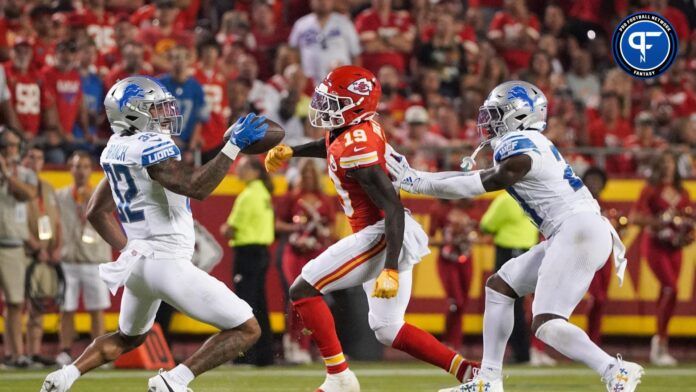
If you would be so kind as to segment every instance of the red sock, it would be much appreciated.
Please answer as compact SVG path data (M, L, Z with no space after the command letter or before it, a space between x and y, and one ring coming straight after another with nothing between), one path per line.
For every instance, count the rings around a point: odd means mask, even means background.
M348 368L348 364L343 354L341 345L336 333L334 321L331 311L321 297L317 296L316 297L306 298L293 302L293 306L300 316L306 329L310 331L312 338L317 345L326 365L327 373L332 374L340 373Z
M466 360L459 354L443 345L434 337L428 333L412 325L406 323L400 330L393 342L392 347L405 352L416 358L441 368L455 376L461 382L470 376L473 367L480 367L479 363Z

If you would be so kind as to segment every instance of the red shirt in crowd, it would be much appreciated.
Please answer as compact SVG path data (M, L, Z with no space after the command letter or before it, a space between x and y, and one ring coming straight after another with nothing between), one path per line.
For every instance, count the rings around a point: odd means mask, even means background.
M691 204L688 191L684 188L675 191L678 192L678 196L671 199L665 199L665 185L653 186L655 185L646 184L642 191L638 201L634 208L639 212L654 217L658 217L664 213L671 210L678 211L682 211ZM648 230L649 235L654 236L653 230Z
M55 46L55 42L44 41L37 37L33 42L33 58L32 65L35 69L40 70L47 66L51 66L54 64Z
M534 39L538 38L540 34L540 25L539 21L535 15L530 14L526 21L521 21L514 16L507 12L502 11L495 14L489 28L489 33L491 37L501 37L505 40L515 39L526 35L530 36ZM513 46L499 50L508 67L511 72L515 72L521 69L527 68L532 55L532 51L526 48L516 47Z
M231 111L229 107L228 86L228 80L232 79L226 76L218 70L208 71L197 68L193 77L202 85L206 104L210 111L209 121L202 126L203 151L208 151L218 146L222 143L223 136L229 124L229 118Z
M135 72L130 72L125 69L122 65L117 65L105 76L103 80L105 88L108 89L119 80L127 77L133 75L153 75L153 68L149 63L145 63L141 69Z
M42 72L45 82L46 90L55 97L56 107L62 128L65 133L72 133L73 128L77 119L82 103L82 84L80 76L77 70L62 71L55 67L47 67Z
M162 29L156 26L142 28L140 36L143 44L152 48L153 52L157 54L162 54L166 52L171 48L177 45L183 45L189 47L193 46L194 38L191 32L175 28L168 34L165 34Z
M391 11L386 21L381 19L379 13L372 8L360 12L355 19L355 26L358 33L362 39L379 39L379 37L391 37L408 33L413 29L413 24L408 13L404 11ZM383 65L390 65L394 67L401 73L406 71L407 61L407 55L395 50L383 52L373 52L371 53L363 52L361 56L362 62L362 66L376 74Z
M137 9L129 18L130 23L137 27L145 27L149 25L155 17L157 10L156 5L152 4L148 4ZM183 30L188 22L189 14L185 12L180 11L174 21L174 30ZM191 2L194 3L200 0L195 0Z
M663 11L658 13L665 17L674 27L680 42L684 42L688 41L691 31L690 26L688 20L682 11L677 8L671 6L667 6ZM648 7L643 10L650 12L658 12L652 7Z
M600 116L598 116L592 120L590 120L587 128L590 144L591 146L600 147L620 147L626 138L633 134L633 131L629 121L623 118L617 118L613 124L609 124Z
M10 63L6 63L4 66L11 97L11 103L19 121L25 131L34 136L38 134L41 124L41 111L54 105L53 97L44 87L44 82L41 73L31 67L27 72L22 73Z
M274 71L273 66L275 62L276 49L282 44L287 42L289 34L289 29L284 25L281 24L276 26L273 33L267 35L256 29L252 29L251 32L253 38L250 43L248 48L256 60L259 67L258 79L265 81L273 75Z
M328 247L330 238L317 231L317 224L327 228L332 226L336 212L334 200L321 192L313 192L294 189L278 204L278 216L282 221L295 224L299 227L290 235L289 250L297 255L305 256L305 262L318 255ZM309 248L301 245L313 243L313 247ZM313 222L315 217L319 217L319 222ZM307 241L309 236L315 240L311 242Z
M80 11L80 15L87 28L87 32L94 41L99 53L107 53L115 47L116 43L114 37L114 29L113 27L116 23L116 18L114 14L106 11L99 15L87 8Z

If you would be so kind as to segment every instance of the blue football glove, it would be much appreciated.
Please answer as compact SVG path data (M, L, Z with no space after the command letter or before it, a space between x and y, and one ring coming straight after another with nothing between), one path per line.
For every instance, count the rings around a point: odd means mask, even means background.
M240 117L225 133L224 138L229 138L229 142L235 145L241 149L245 148L264 137L269 125L265 123L266 119L264 116L257 116L253 113L250 113L244 117Z

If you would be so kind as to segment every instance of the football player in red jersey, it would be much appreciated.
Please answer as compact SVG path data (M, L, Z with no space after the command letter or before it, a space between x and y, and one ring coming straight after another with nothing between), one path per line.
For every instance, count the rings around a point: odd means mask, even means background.
M327 158L329 175L335 187L354 233L339 241L304 266L301 274L290 288L290 297L295 308L319 349L326 365L327 377L318 390L324 392L355 392L360 390L357 378L349 369L336 334L333 317L321 295L337 290L362 285L368 297L370 326L380 342L444 369L460 380L468 377L474 364L439 342L430 334L404 321L404 314L411 295L412 269L429 250L427 234L405 210L388 174L385 158L388 148L383 130L374 119L382 88L374 75L366 69L355 66L343 66L333 70L315 90L309 110L309 119L313 126L327 129L326 138L298 146L278 145L266 156L266 168L271 173L292 157Z

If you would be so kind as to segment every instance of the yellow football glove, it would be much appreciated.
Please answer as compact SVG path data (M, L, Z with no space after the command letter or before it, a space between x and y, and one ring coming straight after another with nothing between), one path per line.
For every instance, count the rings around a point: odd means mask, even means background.
M280 144L271 149L266 156L265 161L265 167L268 172L272 173L276 171L287 161L293 156L293 152L292 148L284 144Z
M372 295L373 297L382 298L392 298L396 296L398 291L399 283L399 278L397 270L387 268L382 271L378 277L377 277Z

